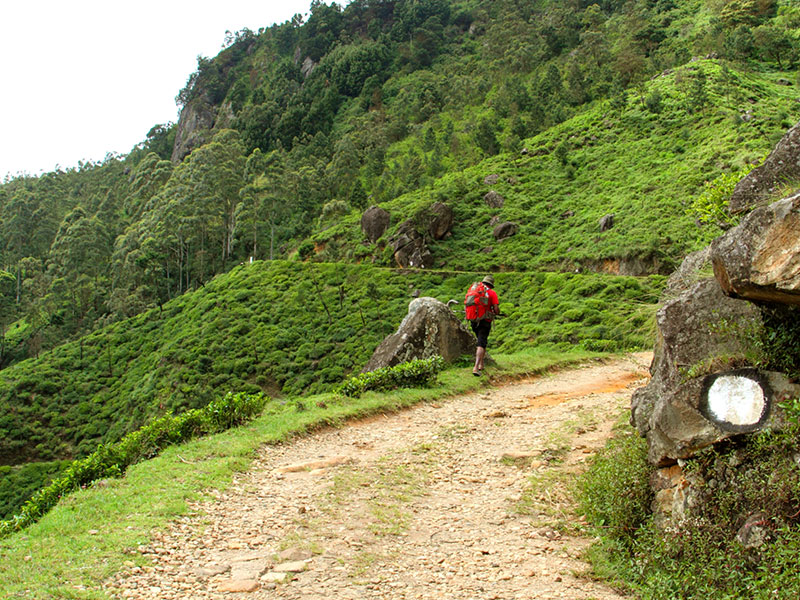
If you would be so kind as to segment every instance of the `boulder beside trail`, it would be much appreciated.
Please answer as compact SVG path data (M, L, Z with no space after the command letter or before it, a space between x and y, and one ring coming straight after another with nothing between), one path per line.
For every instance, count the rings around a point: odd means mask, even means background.
M740 432L726 431L720 424L709 418L704 408L703 394L708 378L718 373L733 371L747 365L742 361L752 340L752 332L761 322L760 311L753 304L725 296L714 278L704 278L664 303L657 315L658 334L651 371L652 378L648 385L636 391L632 399L631 422L648 441L648 459L655 465L670 465L680 458L690 457L697 450ZM724 321L725 327L719 326L720 320Z
M463 322L447 305L432 297L421 297L410 301L408 313L401 323L396 333L386 337L376 349L363 371L372 371L379 368L392 366L415 359L424 359L439 355L447 362L452 363L464 354L474 354L476 345L474 336L469 332Z
M761 302L800 305L800 193L754 210L744 218L739 225L714 241L711 246L711 259L716 277L725 293L732 297Z

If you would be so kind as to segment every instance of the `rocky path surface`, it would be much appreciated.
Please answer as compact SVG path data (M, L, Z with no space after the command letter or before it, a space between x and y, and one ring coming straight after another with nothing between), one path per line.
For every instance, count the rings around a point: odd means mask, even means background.
M151 560L152 567L132 566L107 583L107 590L117 598L156 599L410 599L614 599L622 596L587 577L581 553L592 541L580 536L568 486L593 452L603 445L635 388L645 383L650 356L640 353L612 363L597 363L522 382L504 385L315 433L283 445L264 447L250 470L238 476L233 485L215 500L198 503L190 513L138 550Z

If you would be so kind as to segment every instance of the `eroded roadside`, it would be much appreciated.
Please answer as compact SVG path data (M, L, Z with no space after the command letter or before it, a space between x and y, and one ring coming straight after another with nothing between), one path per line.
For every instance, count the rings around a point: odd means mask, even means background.
M587 569L580 557L590 540L579 537L567 484L608 437L623 408L629 406L632 391L646 382L649 354L637 354L614 362L594 364L357 422L340 429L322 431L284 445L264 447L252 467L215 501L195 504L192 514L172 524L167 532L156 536L152 545L138 549L153 563L145 568L132 566L108 583L108 591L119 598L155 599L306 598L341 600L368 598L405 599L620 599L616 592L582 575Z

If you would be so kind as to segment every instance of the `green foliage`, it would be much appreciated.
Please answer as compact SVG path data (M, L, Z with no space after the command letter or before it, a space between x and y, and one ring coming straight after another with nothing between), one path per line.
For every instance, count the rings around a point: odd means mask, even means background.
M0 460L7 464L88 455L100 442L111 443L168 409L177 412L206 405L222 389L293 395L333 390L347 375L359 371L385 336L393 332L406 314L413 289L443 301L462 298L470 283L484 275L472 272L395 271L364 265L258 261L211 280L201 289L43 354L40 358L8 367L0 384ZM492 351L509 353L536 346L611 351L648 348L653 344L653 315L664 277L637 278L582 274L536 273L495 273L505 319L499 320L492 331Z
M439 372L444 368L444 361L440 355L426 359L417 359L391 367L385 367L357 375L346 380L338 389L338 393L348 397L360 397L364 392L372 390L377 391L394 389L402 387L417 387L427 385L434 381Z
M629 544L633 542L635 532L649 523L652 494L649 483L651 468L647 463L647 443L627 426L625 431L618 431L605 447L592 458L591 465L579 480L579 503L582 511L592 525L602 530L604 535L615 542Z
M603 2L580 9L568 3L498 1L490 4L431 2L351 2L345 7L314 2L308 21L295 20L261 30L230 33L218 57L198 57L198 68L179 95L187 110L234 111L227 124L239 132L195 132L198 145L179 165L169 161L178 126L157 124L131 153L38 177L19 177L0 187L0 229L4 264L17 280L11 319L24 319L29 328L4 350L4 364L34 355L103 325L158 306L242 262L255 258L312 257L307 239L324 249L318 259L391 264L386 245L366 246L357 221L366 205L382 203L392 212L394 229L421 204L445 199L458 204L454 234L433 247L437 267L465 270L595 269L609 261L633 261L652 272L668 273L684 255L716 235L716 198L700 201L711 226L699 227L685 208L700 194L703 181L712 181L767 152L794 119L794 90L777 82L790 77L799 55L797 7L781 2L700 3L683 0L652 3ZM496 212L481 204L483 176L499 171L506 204ZM489 223L497 218L525 224L516 235L495 244ZM600 235L596 226L599 217L614 212L619 226ZM758 118L744 123L738 115L754 101ZM346 202L349 214L330 214L331 203ZM721 58L689 62L691 57L714 52Z
M49 462L32 463L15 466L0 466L0 519L5 519L10 517L29 499L41 488L48 485L55 479L59 478L72 461L55 461Z
M692 201L689 212L693 216L702 224L713 224L726 227L735 226L738 220L728 212L728 203L737 183L743 178L757 165L749 164L736 171L720 175L712 181L705 181L703 192Z
M756 340L761 354L761 363L764 368L785 373L791 378L800 378L800 316L796 307L772 307L766 306L761 308L763 325Z
M800 491L800 474L791 458L800 450L797 425L782 432L766 432L706 451L686 463L684 471L703 496L703 501L691 509L690 519L669 529L659 529L643 515L640 502L630 504L631 489L647 490L644 450L629 453L626 466L606 472L607 478L596 476L590 469L585 476L584 489L601 491L584 497L588 513L602 540L591 553L598 573L632 589L636 596L647 600L673 598L697 599L710 597L739 598L794 598L800 591L796 576L787 574L800 548L796 506ZM757 526L766 529L765 543L753 548L742 547L736 535L748 519L758 515ZM618 481L617 473L626 471L642 473L632 481L624 476Z
M38 491L11 519L0 522L0 538L5 537L34 523L50 510L66 494L99 479L120 476L132 465L155 456L167 446L178 444L195 437L219 432L244 423L258 415L263 409L267 400L262 394L228 393L222 398L211 402L203 408L190 410L176 416L166 415L127 435L116 444L102 445L85 458L74 461L55 481Z

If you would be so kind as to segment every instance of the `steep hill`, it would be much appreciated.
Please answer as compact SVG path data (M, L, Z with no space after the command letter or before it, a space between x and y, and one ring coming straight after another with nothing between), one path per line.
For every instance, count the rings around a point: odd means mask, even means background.
M0 457L5 464L84 455L102 441L114 441L156 414L199 406L226 391L264 391L279 396L329 390L363 366L381 339L396 329L413 295L434 296L443 301L461 297L476 274L448 272L405 272L371 267L272 261L244 265L167 304L57 348L37 358L7 368L0 373ZM508 318L499 322L492 340L494 349L507 352L533 345L580 346L594 351L642 348L652 343L648 326L663 278L644 279L535 273L507 273L495 277Z
M696 250L721 232L716 223L701 224L693 205L708 183L719 176L760 162L786 129L792 126L800 114L796 90L778 76L735 71L717 59L705 59L665 72L635 92L592 104L570 119L526 140L523 151L497 155L465 170L436 179L426 187L380 204L392 214L393 224L375 246L365 243L356 214L344 215L312 236L325 260L368 260L393 264L391 238L410 215L422 224L433 202L446 202L456 214L451 238L429 243L435 266L460 269L525 270L533 269L580 270L633 274L670 273L688 252ZM516 224L516 234L496 240L495 225L505 221ZM691 93L686 90L695 85L702 86L703 106L690 110ZM606 215L614 215L613 226L604 232L599 221ZM499 192L501 205L484 197L489 191ZM435 149L423 154L426 161L436 159Z
M738 171L762 157L798 115L795 90L800 6L785 0L702 2L695 0L536 1L354 0L345 7L314 1L308 18L231 34L219 56L202 58L177 97L183 109L179 124L157 124L130 154L44 176L15 178L0 186L0 253L8 276L0 277L0 365L8 364L170 300L249 259L300 257L328 262L369 260L391 267L391 251L366 245L354 225L367 205L385 205L393 212L393 227L437 199L452 205L457 218L453 236L433 246L434 266L452 269L619 269L621 273L665 272L712 231L700 230L685 212L707 181ZM502 211L490 211L481 204L483 175L501 173L497 191L507 199ZM494 217L517 225L517 235L496 244L488 224ZM616 227L598 236L598 219L614 213ZM716 56L712 61L691 62L693 56Z

